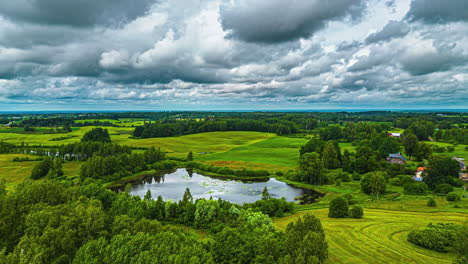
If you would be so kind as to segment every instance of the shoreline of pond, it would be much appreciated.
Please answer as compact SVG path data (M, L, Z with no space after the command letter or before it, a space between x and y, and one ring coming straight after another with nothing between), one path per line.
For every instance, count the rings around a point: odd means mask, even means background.
M181 173L179 170L183 169L185 174L186 172L191 179L193 174L194 175L199 178L200 176L209 178L213 180L218 180L224 182L229 186L239 186L235 183L244 184L252 184L254 185L264 183L267 187L270 183L274 185L279 183L288 186L288 190L285 189L280 192L286 192L286 193L278 194L277 198L283 197L282 195L287 193L294 189L296 190L300 190L300 193L296 193L293 198L290 193L289 196L288 201L298 201L302 204L307 203L316 203L319 198L324 196L326 194L311 188L303 188L302 186L298 186L291 182L285 181L282 179L278 179L275 177L241 177L235 176L231 177L224 175L217 175L214 173L209 173L199 170L189 170L185 168L175 168L177 169L165 170L154 170L144 171L127 177L107 184L106 188L117 192L124 191L127 185L131 183L131 188L135 188L140 185L154 185L156 181L159 185L162 177L162 183L165 182L164 177L167 175ZM222 195L234 195L235 191L229 187L220 194ZM184 181L176 182L182 184ZM247 194L248 196L252 196L252 194ZM196 185L198 183L191 183ZM231 184L228 182L234 182Z

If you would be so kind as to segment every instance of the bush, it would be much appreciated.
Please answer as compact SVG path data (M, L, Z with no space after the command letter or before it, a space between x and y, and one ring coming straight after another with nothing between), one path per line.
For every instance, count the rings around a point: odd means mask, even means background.
M356 201L353 197L352 194L345 194L344 196L347 200L348 201L348 205L352 205L356 203Z
M163 160L165 161L160 161L155 163L151 165L151 168L157 170L170 170L176 168L178 165L176 161L168 160Z
M361 175L358 173L356 172L352 174L352 179L356 181L360 181L361 179Z
M434 192L438 194L442 194L445 195L451 192L453 192L453 188L450 184L444 183L443 184L439 184L435 186Z
M435 200L433 200L435 199L431 197L431 199L430 197L427 203L428 206L431 207L436 207L437 205Z
M348 210L349 212L348 204L347 200L343 197L339 196L333 199L330 204L329 208L329 212L328 216L332 218L344 218L348 216Z
M423 195L427 193L428 187L424 182L414 182L412 183L408 183L403 186L404 188L404 193L407 194L419 195Z
M448 146L447 148L447 152L454 152L455 151L455 147L453 146Z
M451 247L454 241L455 237L457 233L460 229L460 225L447 223L445 224L440 223L436 224L430 224L426 227L414 230L409 233L407 238L409 242L422 247L433 250L441 252L447 252L449 247Z
M433 149L433 151L437 153L441 153L446 152L446 149L444 147L438 146L434 146Z
M397 176L391 179L390 181L391 185L398 186L403 186L408 183L412 183L415 181L411 178L414 176L410 175L397 175Z
M352 207L349 212L349 216L352 218L362 218L364 213L363 212L363 208L360 206L356 205Z
M456 193L452 192L450 194L449 192L446 196L447 201L459 201L460 199L460 198Z

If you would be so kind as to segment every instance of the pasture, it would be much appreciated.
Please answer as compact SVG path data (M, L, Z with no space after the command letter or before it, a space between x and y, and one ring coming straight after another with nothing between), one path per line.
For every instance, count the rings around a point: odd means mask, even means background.
M468 145L464 145L461 144L457 145L456 145L454 150L453 152L433 153L434 155L447 156L452 157L454 156L463 158L466 160L468 160L468 151L464 149L467 147L468 147ZM427 143L432 145L436 145L438 146L447 148L449 146L455 146L452 144L440 142L435 142L429 141L425 143Z
M274 136L263 140L234 148L224 152L202 155L196 157L196 160L204 161L217 166L221 166L225 163L228 167L232 163L236 166L242 166L257 169L265 169L271 171L279 170L286 171L297 167L297 161L299 157L299 148L307 141L302 138L291 138L278 136Z
M286 217L278 218L273 220L274 224L281 229L285 229L288 223L295 220L300 216L309 213L318 217L321 221L324 227L329 247L329 258L326 263L344 263L348 264L361 263L392 263L451 264L455 256L453 253L442 253L425 249L407 242L406 237L410 230L425 226L430 223L448 222L462 224L467 221L468 217L467 213L437 212L432 213L424 212L418 212L396 211L376 209L364 209L364 219L334 219L328 217L328 209L315 209L302 211Z
M31 161L13 162L14 157L23 158L37 159L39 156L35 156L26 154L0 154L0 179L4 179L6 182L6 186L8 190L12 190L18 184L30 178L33 167L40 161ZM63 167L64 176L72 178L78 177L81 164L80 162L64 162Z

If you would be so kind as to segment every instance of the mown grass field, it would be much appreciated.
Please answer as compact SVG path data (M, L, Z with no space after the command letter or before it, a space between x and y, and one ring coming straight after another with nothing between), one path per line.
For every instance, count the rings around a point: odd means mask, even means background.
M7 189L12 190L18 184L30 178L33 167L40 161L31 161L13 162L14 157L23 158L37 159L38 156L29 155L25 154L0 154L0 179L5 179ZM63 167L64 175L68 177L74 178L78 177L81 164L80 162L64 162Z
M465 150L466 147L468 147L468 145L464 145L460 144L455 146L455 150L453 152L433 153L435 155L447 156L451 157L455 156L465 158L463 159L468 160L468 151ZM441 146L444 147L453 146L452 144L440 142L433 142L429 141L425 143L427 143L433 145Z
M299 157L299 148L307 141L302 138L292 138L277 136L273 136L254 143L237 147L224 152L196 156L196 160L204 161L219 166L232 164L236 167L245 166L255 169L265 169L271 171L280 170L285 171L297 167L297 161Z
M13 189L15 185L22 182L30 177L32 169L39 161L12 162L15 157L24 158L36 159L37 156L28 155L24 154L0 154L0 178L5 180L7 189L9 190Z
M326 263L341 263L345 264L364 263L392 263L451 264L455 257L453 253L441 253L429 250L419 247L407 242L406 237L410 230L424 226L430 223L446 222L463 224L468 218L468 214L463 213L443 212L432 213L422 212L416 212L396 211L376 209L365 209L365 214L363 219L334 219L328 217L328 209L313 209L299 212L290 216L274 219L274 224L281 229L285 229L288 223L295 220L300 216L309 213L320 218L323 224L329 246L329 258Z

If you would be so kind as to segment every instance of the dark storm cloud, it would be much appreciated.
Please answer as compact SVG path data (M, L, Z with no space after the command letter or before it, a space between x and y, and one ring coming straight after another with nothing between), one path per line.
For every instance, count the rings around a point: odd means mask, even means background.
M24 103L38 101L51 104L72 102L99 105L103 103L154 104L192 104L217 105L241 103L253 107L264 103L272 105L304 103L380 104L400 100L404 103L436 103L438 93L446 93L445 104L460 103L463 98L468 98L468 46L468 24L462 20L463 16L451 15L449 20L443 8L438 16L451 23L428 24L414 21L426 21L421 10L421 0L415 0L410 11L411 20L405 18L411 2L404 0L298 0L292 1L268 0L166 0L144 1L79 0L74 2L62 0L32 0L0 1L0 101Z
M349 15L355 18L359 16L363 9L363 1L359 0L331 0L327 1L311 0L299 0L292 2L280 0L261 0L257 1L237 0L232 4L226 4L221 7L221 19L224 30L230 30L230 36L249 42L253 42L274 43L295 40L295 39L308 37L317 31L325 27L327 22Z
M410 30L408 26L405 22L401 21L390 21L382 30L376 33L374 33L370 35L366 38L366 43L368 44L383 41L387 41L391 39L396 38L402 37L408 34Z
M154 0L74 0L70 1L66 0L7 0L5 1L0 1L0 14L15 21L22 21L47 25L66 25L80 27L85 27L92 26L96 24L118 24L135 18L145 13Z
M409 13L408 11L407 17L412 21L422 21L431 24L452 22L463 21L468 21L468 1L464 0L413 0L411 3L411 7Z

